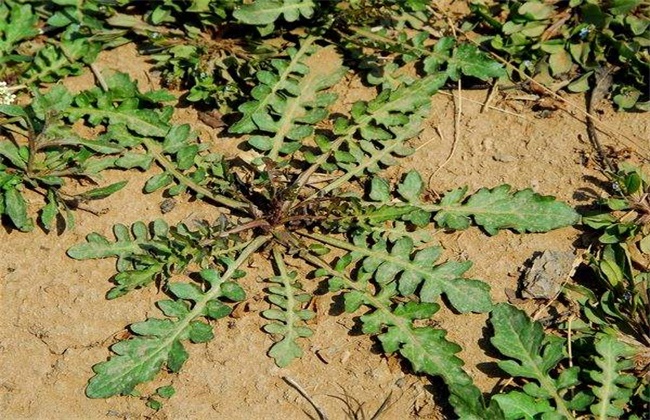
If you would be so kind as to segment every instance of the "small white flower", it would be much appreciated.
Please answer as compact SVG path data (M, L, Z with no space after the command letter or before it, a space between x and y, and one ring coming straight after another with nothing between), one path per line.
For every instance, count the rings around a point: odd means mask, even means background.
M12 89L8 86L6 82L2 81L0 81L0 104L6 105L10 105L13 104L16 99L16 95L12 93Z

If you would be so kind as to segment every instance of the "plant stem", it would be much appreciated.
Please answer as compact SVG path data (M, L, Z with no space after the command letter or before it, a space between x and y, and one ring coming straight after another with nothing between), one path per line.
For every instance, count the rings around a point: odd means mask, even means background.
M221 195L212 193L210 190L196 183L190 178L179 171L164 155L158 146L151 140L144 137L142 141L148 152L152 154L157 163L162 166L165 171L177 179L181 183L197 193L202 195L215 202L236 210L246 209L250 206L246 203L240 202Z
M28 128L28 137L27 135L28 142L28 146L29 152L27 164L27 172L30 176L33 174L34 164L34 160L38 149L37 144L37 136L31 124L31 122L27 122Z
M21 117L13 117L11 118L5 119L1 119L0 121L0 125L4 129L11 131L26 137L28 136L28 132L10 123L23 120L23 118Z
M247 243L243 243L236 245L227 249L222 249L216 250L210 253L210 256L214 258L218 258L218 257L223 255L227 255L231 252L243 249L249 244Z
M269 223L265 220L261 219L257 219L250 222L240 225L236 226L236 227L229 230L223 232L218 235L221 237L226 237L232 234L238 233L246 230L253 229L257 227L261 227L270 228Z

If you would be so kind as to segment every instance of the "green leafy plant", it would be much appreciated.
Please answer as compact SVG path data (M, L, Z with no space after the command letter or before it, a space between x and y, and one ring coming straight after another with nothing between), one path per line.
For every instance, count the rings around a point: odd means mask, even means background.
M236 28L230 29L224 25L235 25L232 13L234 2L200 1L188 2L167 1L158 3L152 10L143 10L142 17L121 10L106 21L113 27L125 29L133 37L140 40L139 47L141 52L150 56L161 73L162 79L168 87L187 90L186 99L203 107L216 105L221 113L225 114L235 107L247 91L255 72L260 69L270 57L281 55L277 48L261 43L258 37L247 35L241 38L241 31ZM132 6L142 6L137 2L133 2Z
M607 2L584 0L573 0L552 3L537 1L508 1L502 2L472 1L471 5L477 24L473 29L481 35L481 44L503 56L521 71L555 90L565 87L572 92L584 92L596 85L588 81L598 68L605 67L613 71L614 81L612 88L613 101L622 109L648 109L647 93L649 60L648 55L648 38L650 9L645 2L624 0Z
M19 54L17 50L23 41L31 39L37 36L39 32L35 25L37 18L29 5L22 5L16 4L4 3L0 5L0 19L2 22L0 26L0 63L3 67L0 71L0 78L4 80L7 76L6 72L11 66L24 61L29 58L23 54Z
M632 357L636 351L610 334L598 334L580 348L580 354L572 365L568 363L567 340L558 336L545 334L541 323L532 321L524 312L506 304L498 304L490 314L490 323L494 331L490 340L493 346L505 357L497 363L498 367L513 378L521 378L523 385L494 395L492 399L501 411L499 418L510 419L545 417L574 419L584 415L592 415L596 418L603 419L615 417L642 418L644 411L634 395L636 391L642 390L641 381L634 375Z
M342 37L346 47L355 53L356 58L371 70L367 77L369 83L374 84L396 83L395 78L406 77L398 70L407 63L421 68L425 74L434 74L444 70L451 81L458 81L461 76L474 78L486 81L492 78L497 78L507 75L501 65L491 59L476 46L468 43L458 43L454 37L437 36L422 26L428 24L429 16L396 15L387 22L383 20L380 26L372 26L372 21L361 26L345 21L338 25L334 26L334 30ZM390 54L392 63L382 65L385 54Z
M100 51L118 46L127 42L124 30L108 27L105 19L116 11L101 1L90 0L79 3L75 1L33 1L7 0L0 5L0 65L0 80L22 87L35 83L50 83L71 75L79 75L84 67L94 62Z
M215 219L169 226L164 220L113 226L114 240L95 232L67 251L73 259L117 258L116 272L106 298L115 299L156 284L163 296L156 304L159 314L129 325L130 337L114 342L108 360L96 364L85 393L92 398L139 394L138 385L154 380L161 370L178 373L189 357L186 344L212 341L219 320L229 316L235 303L244 301L254 273L246 262L260 253L274 271L264 292L270 308L259 312L267 321L262 329L275 340L268 353L281 368L304 355L302 343L312 337L310 302L317 288L341 299L346 313L355 314L360 331L378 341L385 354L398 354L414 371L441 378L449 389L449 403L459 418L502 419L640 416L639 405L650 400L648 383L639 377L636 360L648 344L648 273L638 263L648 256L648 180L637 168L625 167L615 176L619 192L602 203L602 212L586 216L583 223L597 230L601 245L594 247L590 263L606 291L601 294L573 287L584 295L579 300L582 317L574 338L544 332L542 325L510 305L493 303L487 282L467 277L471 261L442 260L443 248L432 239L434 230L454 231L476 227L491 236L506 228L519 233L544 232L578 223L581 218L569 205L527 189L516 191L506 184L471 192L464 186L432 199L418 171L410 171L391 181L380 174L416 151L415 143L430 109L430 98L443 87L462 78L486 81L507 76L507 71L475 45L444 34L429 3L421 0L318 2L307 0L257 0L252 2L165 0L146 6L136 1L10 1L0 4L0 63L0 76L16 86L0 85L0 213L15 228L29 232L35 225L29 204L34 193L43 197L38 221L45 230L73 225L72 211L121 190L127 181L101 186L103 170L112 169L148 171L143 193L186 194L215 206ZM620 64L615 100L622 108L644 107L641 87L647 84L643 13L647 10L640 2L614 2L605 6L589 1L559 2L553 6L532 2L501 2L503 23L489 16L490 6L475 2L473 12L501 34L486 33L481 41L537 76L569 76L569 89L582 90L587 77L608 59ZM226 159L198 136L189 124L173 123L175 96L164 90L142 92L127 74L95 74L101 86L74 94L59 84L41 89L37 85L80 73L102 50L135 39L170 86L184 90L183 98L200 108L216 106L226 118L220 122L248 153L242 158ZM491 343L501 356L498 367L513 380L510 387L486 399L464 369L459 347L434 322L442 304L459 315L490 312ZM337 84L357 71L375 90L374 96L345 108L334 91ZM175 392L169 385L142 399L155 411ZM289 269L297 259L313 269L308 273ZM32 95L18 104L14 92L28 88ZM72 181L96 184L97 188L81 188Z
M593 229L588 235L595 238L588 260L589 270L585 271L583 282L568 284L564 292L565 298L570 302L575 302L576 311L569 321L565 322L551 334L544 334L542 324L531 320L521 311L507 305L499 305L492 312L490 320L494 332L491 342L501 354L511 359L497 362L500 368L513 377L527 378L522 386L510 387L491 397L503 411L505 418L527 418L559 412L564 419L591 416L598 418L643 418L648 402L648 383L646 375L650 359L648 335L648 269L647 250L642 244L647 236L647 178L641 170L628 164L620 164L621 170L613 176L614 194L598 203L600 209L585 216L582 222Z
M650 184L647 177L640 169L628 164L622 164L620 171L613 176L614 194L598 203L601 208L584 219L585 224L594 229L597 241L591 253L589 264L601 290L595 292L583 287L575 288L584 300L581 308L583 312L585 324L577 326L583 333L590 334L594 331L603 331L627 343L635 348L638 354L637 365L638 371L645 371L650 365L650 321L648 310L650 303L650 278L649 274L650 260L650 203L648 199Z
M274 308L261 314L272 321L263 328L278 339L269 352L280 367L303 354L298 340L313 334L306 322L314 315L305 307L313 289L300 286L296 273L287 271L285 258L298 258L315 267L314 276L327 278L331 293L343 292L346 310L353 313L365 306L369 312L361 317L364 332L379 339L387 353L397 352L412 363L413 369L445 378L454 398L469 402L481 396L477 388L467 391L464 386L471 382L456 354L461 348L445 339L445 331L418 325L435 314L442 294L458 312L486 312L493 308L487 283L463 277L471 262L439 261L442 248L411 240L433 223L447 229L464 229L474 222L493 235L502 229L537 232L577 223L578 215L567 205L529 191L512 192L508 186L482 190L468 197L466 188L450 192L437 203L423 199L424 185L418 172L410 172L394 187L374 174L414 151L408 142L418 134L421 122L429 108L429 99L449 76L442 71L390 88L382 88L375 99L354 103L348 115L332 117L329 111L337 96L325 90L340 78L344 69L334 61L329 68L317 65L329 51L307 37L285 59L272 62L275 71L256 75L260 83L252 91L253 99L240 106L241 117L229 130L247 135L243 140L259 151L259 157L246 166L228 165L237 178L248 181L243 187L232 179L222 185L218 196L204 194L192 187L188 190L230 208L232 214L213 224L207 222L196 232L181 225L174 229L156 221L149 230L140 222L131 227L115 226L116 243L94 233L67 253L77 259L118 256L118 271L111 299L158 280L171 298L157 304L166 318L152 318L129 327L136 337L112 345L114 356L94 368L96 373L86 391L91 398L131 393L137 384L150 380L163 367L176 373L188 357L182 341L203 342L213 338L212 326L202 319L220 319L231 311L226 302L244 300L245 279L244 264L253 253L271 252L277 273L267 291ZM176 127L170 126L167 132L152 129L149 134L170 139ZM315 132L314 125L330 119L332 129ZM336 259L326 258L331 248L347 252ZM178 180L165 164L161 176ZM366 195L349 188L367 184ZM187 278L185 282L171 281L172 276ZM194 267L204 267L196 278ZM168 162L179 162L178 154Z
M17 136L0 140L0 147L3 200L2 213L7 215L15 227L21 230L31 230L33 226L32 218L28 214L26 202L23 196L25 190L32 190L46 198L40 214L40 221L45 229L50 230L58 214L64 223L74 224L71 211L89 200L101 199L125 187L125 181L81 192L66 191L66 179L84 179L96 184L101 176L101 171L108 168L134 168L147 169L155 158L131 150L148 140L141 136L154 136L167 133L170 108L159 108L160 102L174 100L174 96L162 91L141 94L134 83L123 75L117 75L107 81L107 91L96 88L73 95L62 86L56 86L45 94L35 91L32 103L25 107L13 105L0 105L0 112L8 117L3 122L4 128ZM105 133L93 139L84 137L70 125L83 116L88 116L86 122L92 127L105 129ZM171 133L186 137L169 138L168 142L175 141L176 151L183 150L183 141L188 141L189 131L179 129ZM141 107L140 103L153 105L148 109ZM181 167L188 170L191 165L183 164L181 159Z

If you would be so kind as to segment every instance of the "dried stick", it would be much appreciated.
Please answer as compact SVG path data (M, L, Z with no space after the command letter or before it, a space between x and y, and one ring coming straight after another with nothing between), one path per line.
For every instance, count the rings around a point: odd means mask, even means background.
M328 420L327 416L323 411L310 397L307 393L296 381L291 378L287 376L283 376L282 379L297 391L302 396L308 401L315 410L317 412L319 420Z
M109 88L104 78L103 77L99 68L95 63L90 63L89 66L91 70L101 87L103 91L108 92Z
M586 123L588 136L600 160L604 170L608 171L612 174L616 172L614 166L605 152L599 139L597 133L594 123L594 105L604 99L612 84L613 79L611 72L611 68L600 68L595 71L595 85L588 97L587 102L587 119Z
M490 106L489 105L493 98L496 94L498 91L498 83L496 82L490 87L489 91L488 96L485 101L481 107L480 113L484 113Z
M431 175L428 182L430 184L431 180L443 167L447 165L452 158L456 150L459 138L460 138L460 123L462 111L461 83L459 79L458 84L458 95L454 96L455 109L454 134L454 138L450 152L446 159ZM443 141L444 141L443 135L439 127L435 127L436 131Z

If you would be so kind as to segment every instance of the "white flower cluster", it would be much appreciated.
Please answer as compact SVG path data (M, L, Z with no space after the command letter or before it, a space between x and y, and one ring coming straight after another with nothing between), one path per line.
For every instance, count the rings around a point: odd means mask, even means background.
M0 104L7 105L11 105L16 99L16 95L12 93L12 91L8 86L6 82L2 81L0 81Z

